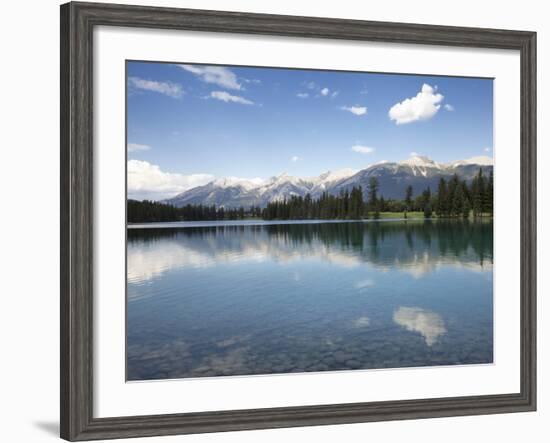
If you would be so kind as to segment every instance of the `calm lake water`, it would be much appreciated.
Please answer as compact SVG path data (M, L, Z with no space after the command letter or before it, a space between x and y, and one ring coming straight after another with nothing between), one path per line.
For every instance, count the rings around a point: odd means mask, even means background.
M158 225L154 228L135 226L128 230L127 374L129 380L403 367L489 363L493 362L493 222L404 221L268 224L211 223L207 225Z

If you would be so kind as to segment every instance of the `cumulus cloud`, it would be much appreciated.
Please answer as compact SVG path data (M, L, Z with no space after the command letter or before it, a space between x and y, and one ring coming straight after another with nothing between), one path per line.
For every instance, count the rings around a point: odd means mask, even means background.
M342 106L340 109L351 113L358 116L366 115L367 113L367 107L355 105L356 106Z
M406 99L392 106L388 113L390 119L395 121L397 125L411 123L417 121L426 120L432 118L439 110L441 106L440 104L444 97L442 94L436 92L435 88L427 84L423 84L421 91L414 97Z
M194 187L204 185L213 180L214 176L207 174L200 174L184 175L162 171L159 166L150 163L146 161L136 160L129 160L127 164L128 190L128 197L140 200L145 199L158 200L171 197Z
M410 156L413 157L421 156L420 155L420 154L414 151L412 152L410 152Z
M302 99L310 97L308 96L310 95L306 92L300 92L302 93L298 93L295 95L299 98L303 98Z
M128 83L131 88L155 92L174 98L179 98L183 96L184 92L181 85L175 83L169 82L161 82L139 78L140 77L128 77Z
M298 156L292 156L290 160L291 160L291 162L295 163L299 161L300 160L302 159Z
M321 89L320 92L322 96L327 96L330 92L329 88L325 87Z
M444 106L445 110L449 111L451 112L455 110L454 106L450 104L445 104Z
M333 91L331 95L331 98L334 98L339 95L339 91Z
M237 76L227 68L219 66L202 66L181 64L183 65L179 65L180 68L197 76L202 81L206 83L216 84L217 85L224 88L236 90L241 90L242 86L239 82Z
M485 147L484 150L485 152L489 152L493 149L490 147Z
M149 145L133 143L129 143L128 142L127 147L128 152L147 151L151 149L151 148Z
M375 148L362 145L353 145L351 149L352 151L363 154L367 154L371 153L375 151Z
M228 103L232 102L235 103L247 105L252 105L255 103L240 96L232 95L225 91L212 91L209 97Z

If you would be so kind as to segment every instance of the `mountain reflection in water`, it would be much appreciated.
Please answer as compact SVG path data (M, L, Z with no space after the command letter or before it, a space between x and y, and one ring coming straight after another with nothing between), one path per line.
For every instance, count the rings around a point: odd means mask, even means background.
M150 229L128 229L128 379L134 380L210 376L484 363L492 362L492 292L493 222L443 221L411 221L406 222L294 224L226 226Z

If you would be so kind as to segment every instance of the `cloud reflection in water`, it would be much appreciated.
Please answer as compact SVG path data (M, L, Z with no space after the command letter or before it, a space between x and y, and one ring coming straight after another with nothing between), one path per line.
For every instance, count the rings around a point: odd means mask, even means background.
M435 344L440 336L444 335L447 331L445 324L441 316L437 313L416 307L404 307L400 307L394 312L393 317L394 322L410 331L418 332L423 336L427 345L431 347Z
M258 263L269 261L284 263L307 260L321 261L344 267L368 266L379 272L399 269L417 278L446 266L465 268L474 272L492 272L492 236L489 230L492 226L474 228L468 223L454 223L452 242L447 234L446 222L432 223L365 223L344 223L336 225L315 224L248 226L224 226L200 228L166 229L128 229L128 281L138 283L153 279L170 270L187 267L202 268L213 267L220 263ZM372 285L372 279L366 279L357 283L358 290ZM414 250L406 246L410 238L414 239Z

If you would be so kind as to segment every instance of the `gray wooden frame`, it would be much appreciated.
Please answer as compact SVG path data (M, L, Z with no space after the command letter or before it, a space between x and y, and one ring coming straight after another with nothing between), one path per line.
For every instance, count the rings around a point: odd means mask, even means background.
M61 6L61 302L61 437L70 441L302 426L528 411L536 410L536 33L530 32L319 18L87 3L69 3ZM510 49L519 51L521 59L521 289L521 362L521 393L477 396L261 409L142 416L93 418L93 207L92 80L93 28L98 25L255 34L486 48Z

